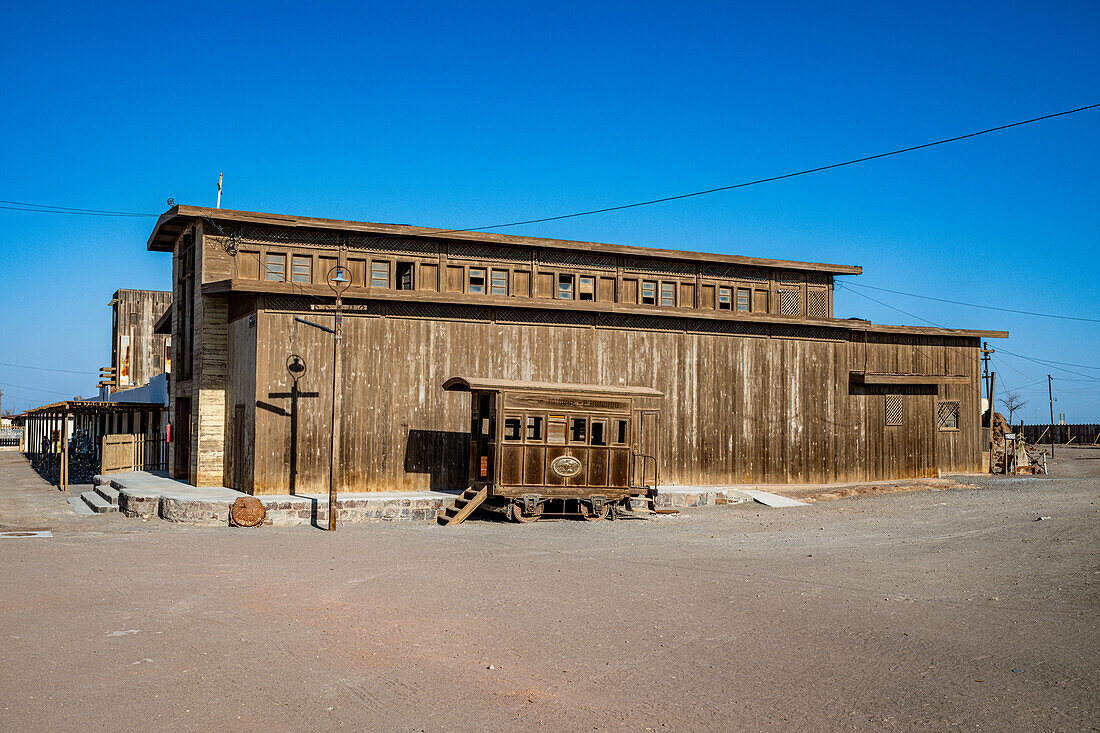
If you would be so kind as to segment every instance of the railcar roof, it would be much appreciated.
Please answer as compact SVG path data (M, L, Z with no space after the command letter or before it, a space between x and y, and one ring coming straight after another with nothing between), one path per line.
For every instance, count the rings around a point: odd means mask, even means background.
M444 382L443 389L447 391L533 391L559 393L564 392L606 396L662 397L663 393L655 389L639 386L623 386L508 380L486 379L474 377L456 376Z

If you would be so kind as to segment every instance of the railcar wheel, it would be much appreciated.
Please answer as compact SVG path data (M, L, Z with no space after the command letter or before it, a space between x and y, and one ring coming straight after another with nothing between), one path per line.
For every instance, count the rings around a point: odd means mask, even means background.
M520 523L532 523L539 520L543 513L543 505L539 504L533 513L529 514L525 513L523 509L523 504L520 500L511 503L509 511L509 515L512 521Z
M590 503L583 500L579 502L580 513L585 521L602 521L608 517L610 509L610 504L606 502L603 503L600 512L595 512Z

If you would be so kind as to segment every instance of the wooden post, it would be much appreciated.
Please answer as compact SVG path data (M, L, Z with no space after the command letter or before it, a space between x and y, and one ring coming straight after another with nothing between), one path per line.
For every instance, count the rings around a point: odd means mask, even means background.
M1052 376L1048 374L1048 393L1050 408L1050 439L1051 457L1054 458L1054 425L1052 389Z
M62 485L62 490L68 492L69 482L69 432L68 428L69 414L66 410L62 412L61 436L62 434L61 445L60 482Z
M342 366L341 353L342 317L341 312L342 300L341 295L338 291L336 299L336 308L334 316L334 349L332 387L333 392L332 401L332 437L330 459L329 494L329 506L328 529L333 532L336 528L337 498L337 468L340 464L341 454L340 432L341 428L341 399L339 374Z

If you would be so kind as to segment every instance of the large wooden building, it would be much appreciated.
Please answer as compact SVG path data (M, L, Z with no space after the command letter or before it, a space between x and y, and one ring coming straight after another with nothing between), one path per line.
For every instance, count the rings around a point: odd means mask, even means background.
M173 253L172 337L176 354L172 372L173 474L199 486L223 485L254 493L324 492L328 485L334 424L339 491L463 489L467 480L469 405L462 395L441 390L451 376L657 389L663 395L656 443L645 448L659 457L662 484L684 485L856 481L937 475L937 471L978 471L981 459L979 339L1007 333L883 325L833 317L833 278L861 273L860 267L732 256L190 207L177 205L160 217L147 243L150 250ZM349 268L352 283L344 294L343 340L334 349L331 272L338 264Z

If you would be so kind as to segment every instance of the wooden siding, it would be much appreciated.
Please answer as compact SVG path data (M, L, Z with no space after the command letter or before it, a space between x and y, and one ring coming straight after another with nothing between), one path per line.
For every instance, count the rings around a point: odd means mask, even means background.
M309 277L300 284L324 285L330 266L335 264L340 242L346 242L346 261L354 287L398 291L395 273L398 262L413 268L413 290L464 294L476 298L470 287L471 270L482 272L485 278L480 296L490 296L489 275L492 271L502 272L508 283L506 297L559 299L558 276L573 277L572 301L581 304L578 277L593 277L593 302L610 303L638 303L641 282L653 283L659 293L662 285L672 288L675 309L716 309L720 306L711 295L718 286L748 292L748 311L800 317L830 318L833 312L833 275L762 267L735 267L634 256L595 255L582 252L567 255L535 247L505 247L453 242L422 241L396 237L341 237L334 233L288 231L271 228L245 227L236 257L224 252L228 238L208 233L206 239L214 245L203 250L209 263L203 267L203 284L225 279L252 280L270 284L291 281L291 259L296 256L309 263ZM390 271L384 287L371 283L371 263L385 263ZM794 311L781 311L779 289L794 293ZM269 255L278 256L283 266L269 278L266 263ZM809 313L806 306L811 291L819 306ZM700 286L708 295L695 297ZM658 296L652 308L662 307ZM737 307L733 296L730 310Z
M936 475L937 470L977 470L980 459L978 413L978 339L855 333L837 339L827 337L848 332L793 327L761 327L760 336L717 332L701 322L623 316L607 326L589 316L566 322L535 313L512 313L494 322L490 309L422 306L413 314L394 305L379 305L380 316L345 316L340 491L370 491L465 487L469 398L441 391L442 382L456 373L501 379L649 386L664 392L660 441L662 482L685 485L859 481ZM256 493L287 492L291 450L296 451L298 492L322 492L327 489L331 410L332 336L296 321L294 312L264 311L257 320ZM969 375L968 385L888 386L851 384L851 370ZM289 377L284 362L294 352L307 362L297 413L297 447L290 439ZM961 400L959 431L938 431L935 404L942 399ZM885 426L885 395L901 393L904 407L902 426ZM331 327L332 317L311 312L306 319Z
M172 305L172 292L122 289L116 292L112 301L113 312L112 341L112 366L116 369L121 389L143 386L153 377L166 371L166 347L170 337L153 333L154 323Z

